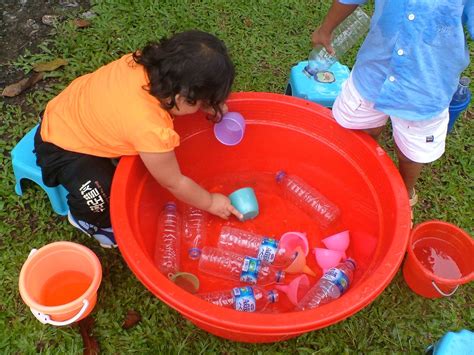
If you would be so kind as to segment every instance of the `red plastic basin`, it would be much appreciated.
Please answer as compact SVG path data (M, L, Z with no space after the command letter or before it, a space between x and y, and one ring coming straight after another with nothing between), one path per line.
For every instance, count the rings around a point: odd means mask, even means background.
M356 259L358 267L353 284L343 297L317 309L301 312L247 314L219 307L201 300L176 286L160 273L153 263L153 253L157 229L157 217L164 203L172 196L154 181L138 157L123 157L118 166L112 189L112 221L121 253L131 269L142 283L157 297L201 328L221 337L244 342L272 342L284 340L339 322L360 310L374 300L392 280L404 257L410 231L410 211L406 191L396 168L387 154L368 136L341 128L332 120L330 111L316 104L288 96L265 93L236 93L228 100L229 110L241 112L247 121L245 136L239 145L231 147L221 145L213 135L212 124L199 114L175 120L176 129L181 137L181 143L176 152L182 171L207 188L227 193L240 186L252 185L251 176L263 173L273 174L281 169L300 176L341 207L342 219L339 227L351 230L351 243L348 254ZM311 220L304 219L297 210L286 209L280 197L256 190L260 206L260 216L243 227L278 236L289 230L308 231L311 247L321 246L321 238L325 236ZM203 291L231 287L231 283L199 275ZM224 221L214 217L210 224L208 244L215 245L218 230ZM232 181L228 184L219 185L218 176L249 177L246 181ZM198 272L183 254L182 266L189 271ZM283 294L280 299L284 308L286 299ZM313 259L309 266L317 270Z

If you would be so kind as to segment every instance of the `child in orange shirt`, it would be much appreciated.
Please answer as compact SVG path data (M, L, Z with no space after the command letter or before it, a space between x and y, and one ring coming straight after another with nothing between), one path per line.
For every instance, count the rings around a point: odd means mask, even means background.
M174 151L179 144L179 137L173 129L173 118L203 110L217 120L227 111L225 101L230 92L234 77L234 68L223 42L211 34L194 30L176 34L168 39L163 39L158 43L150 43L141 50L125 56L75 80L64 90L47 104L40 126L35 136L35 147L38 164L42 170L44 183L48 186L62 185L68 190L69 220L72 225L98 240L103 247L116 247L110 220L110 196L111 184L115 169L112 159L127 155L139 155L147 168L157 182L170 191L177 199L225 219L232 214L241 219L241 214L230 204L230 200L223 194L209 192L181 173Z

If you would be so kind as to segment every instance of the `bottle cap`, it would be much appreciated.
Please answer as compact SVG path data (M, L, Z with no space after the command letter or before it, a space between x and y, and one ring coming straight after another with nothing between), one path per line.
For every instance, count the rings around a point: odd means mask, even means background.
M188 255L190 259L195 260L199 259L199 258L201 254L201 250L198 248L190 248L188 252Z
M273 290L268 291L267 295L267 299L268 299L270 303L274 303L278 302L279 298L279 294L277 290L273 289Z
M350 258L348 258L347 257L346 262L348 262L352 264L353 269L355 269L357 265L354 259Z
M287 175L285 171L282 170L276 173L276 177L275 178L277 182L279 182Z
M280 283L284 281L285 277L285 272L281 270L280 270L276 272L276 277L275 279L276 283Z
M164 207L166 209L176 209L177 207L175 202L174 201L170 201L166 203Z

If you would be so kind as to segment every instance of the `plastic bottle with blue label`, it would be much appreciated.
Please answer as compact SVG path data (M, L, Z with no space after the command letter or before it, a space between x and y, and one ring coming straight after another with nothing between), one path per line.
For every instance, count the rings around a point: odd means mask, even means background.
M368 31L370 24L370 18L362 9L358 8L345 19L334 31L333 35L332 46L335 52L335 55L329 54L323 46L319 45L314 48L310 53L308 60L308 64L304 70L309 76L313 76L320 72L326 71L345 53L358 42L361 37Z
M204 211L189 205L186 205L184 209L183 218L183 240L186 247L188 251L188 255L190 259L195 260L199 259L204 242L205 242L207 226L207 213Z
M470 80L469 78L464 76L460 78L459 82L458 87L452 98L451 105L458 105L464 103L467 99L469 95L469 86Z
M321 305L328 303L340 297L350 286L353 279L353 274L356 267L356 263L353 259L349 258L335 267L328 270L322 277L307 293L296 306L296 310L300 311L317 308Z
M296 251L292 251L279 247L279 241L276 240L268 236L264 236L248 231L228 226L223 226L220 233L217 245L219 249L229 250L237 253L254 257L273 265L283 267L288 266L294 260L297 255Z
M277 290L273 290L267 291L260 287L256 286L245 286L243 287L236 287L230 290L210 292L208 293L197 294L197 296L209 302L219 306L229 308L243 312L263 312L269 305L278 301L279 295Z
M281 283L285 280L285 275L284 271L275 268L267 263L256 258L212 247L203 247L198 267L199 271L217 277L249 284L267 285L274 283Z
M282 195L301 209L320 224L322 228L327 228L339 218L340 212L339 208L331 201L321 193L298 176L285 174L287 173L283 171L279 171L276 175L276 180L283 188Z
M181 226L181 217L174 202L167 202L159 216L158 227L158 233L155 246L155 251L154 256L155 264L162 273L168 277L171 277L179 271L180 263Z

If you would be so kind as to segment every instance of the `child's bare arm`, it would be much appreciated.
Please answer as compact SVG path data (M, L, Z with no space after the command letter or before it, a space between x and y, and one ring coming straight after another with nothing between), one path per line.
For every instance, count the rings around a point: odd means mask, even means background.
M332 33L335 28L347 17L356 9L358 5L350 5L342 4L337 0L333 0L333 3L321 25L321 26L314 31L311 38L313 47L320 45L324 46L329 53L334 54L334 51L331 45Z
M242 218L242 215L230 204L230 200L225 195L214 193L210 193L191 179L182 174L174 152L173 151L161 153L147 153L141 152L140 157L149 171L159 184L168 190L178 199L195 207L205 210L222 218L227 219L232 213L238 218Z

